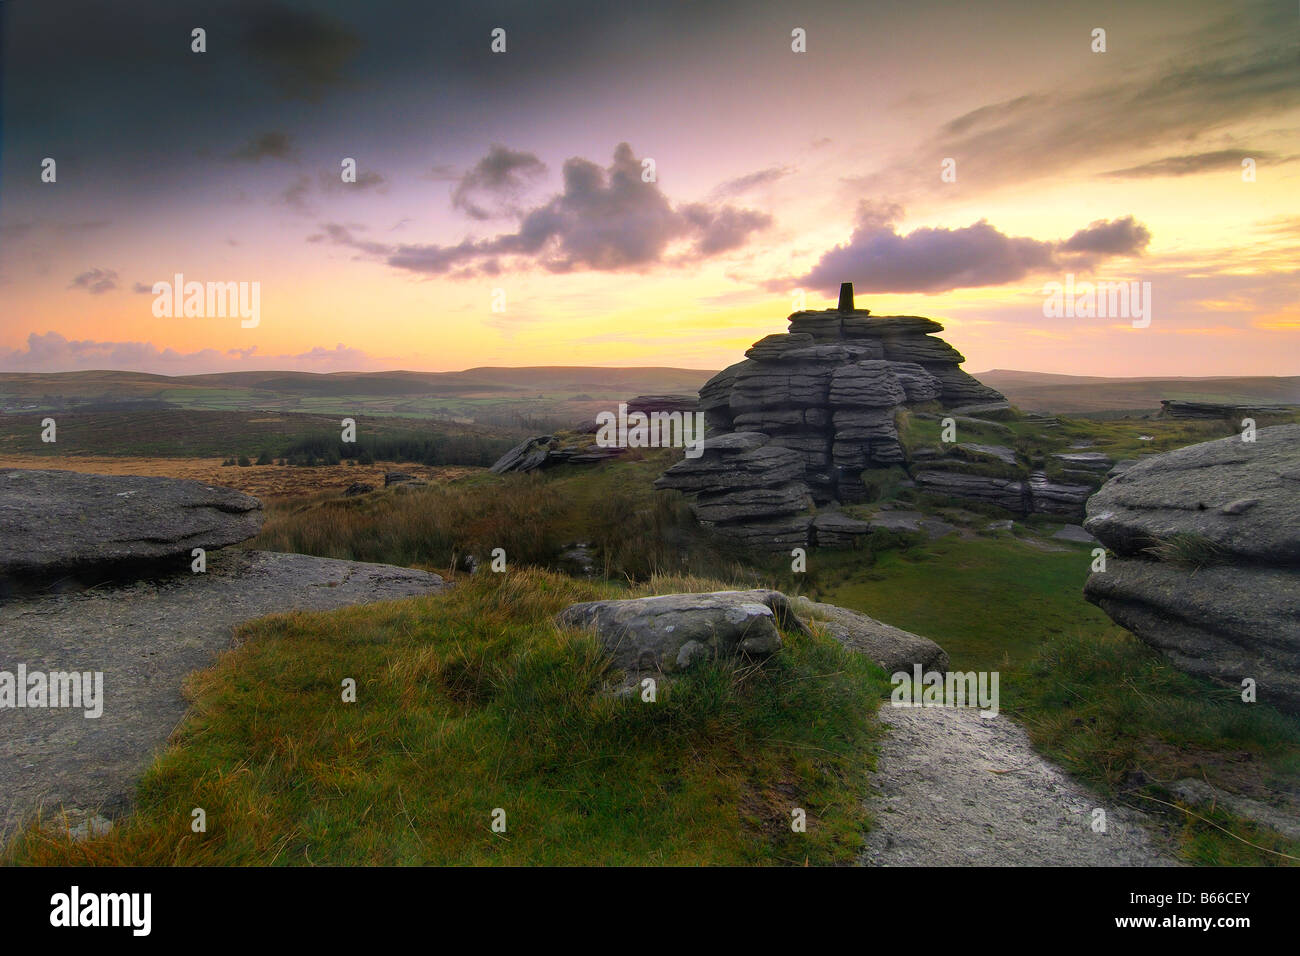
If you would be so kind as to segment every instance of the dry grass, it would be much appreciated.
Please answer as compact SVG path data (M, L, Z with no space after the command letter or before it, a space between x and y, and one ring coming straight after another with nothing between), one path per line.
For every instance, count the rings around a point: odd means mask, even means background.
M649 591L586 583L539 571L475 575L448 594L331 612L270 617L243 627L240 645L189 682L192 713L140 784L136 812L105 835L74 843L55 819L23 831L6 853L5 862L24 865L469 864L722 864L841 863L853 860L868 822L860 801L876 728L873 714L887 682L877 668L826 638L789 634L785 651L760 665L742 661L703 666L660 690L656 703L614 696L602 690L617 679L591 636L557 629L552 615L574 601ZM808 833L791 831L792 808L807 810ZM341 680L356 679L358 702L341 702ZM191 832L193 808L206 810L207 832ZM495 807L506 811L506 833L490 829ZM726 582L694 579L677 585L714 590Z

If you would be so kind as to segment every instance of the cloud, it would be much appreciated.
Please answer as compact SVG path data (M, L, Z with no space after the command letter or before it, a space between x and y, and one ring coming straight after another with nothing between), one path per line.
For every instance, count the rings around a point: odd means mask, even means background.
M902 211L897 205L862 204L857 225L849 241L826 252L807 274L792 280L779 280L772 287L788 288L790 282L827 291L837 289L841 281L853 281L860 292L937 293L959 288L1000 285L1018 280L1030 274L1057 268L1086 268L1110 257L1141 254L1150 240L1150 232L1130 216L1111 221L1099 220L1062 241L1043 241L1025 237L1010 237L983 220L962 228L919 228L903 236L896 231L895 222Z
M435 164L431 169L422 175L422 178L434 181L455 181L461 178L461 174L457 170L455 166L451 164Z
M712 199L724 199L733 198L753 189L772 184L796 171L792 167L784 165L770 167L737 177L719 184L709 193Z
M1278 165L1295 161L1300 155L1281 156L1262 150L1237 149L1233 150L1221 150L1168 157L1139 165L1105 172L1101 176L1122 179L1187 176L1209 171L1240 173L1242 160L1248 157L1253 158L1258 163L1269 162Z
M461 177L452 194L452 205L473 218L481 221L517 211L508 203L520 195L530 183L545 173L546 165L535 155L528 152L514 151L494 143L485 157ZM486 194L497 204L497 208L490 210L474 201L478 194Z
M279 195L279 201L301 214L314 216L316 209L312 202L313 194L324 196L345 196L350 191L362 192L372 190L383 195L388 192L389 184L386 178L374 169L358 170L355 182L343 182L339 171L321 171L317 174L316 185L308 174L300 173Z
M354 229L330 222L308 240L350 246L366 255L384 259L392 267L428 275L449 275L455 278L497 274L502 268L501 258L509 256L553 273L581 271L646 271L657 265L681 266L701 261L742 246L753 233L771 224L770 215L727 205L696 203L673 206L656 183L642 182L642 166L627 143L620 143L608 169L577 156L566 161L563 168L563 191L542 205L518 213L519 229L490 239L467 238L456 245L422 244L389 245L358 239Z
M136 281L138 282L133 283L132 292L138 294L152 294L152 285L150 284Z
M1058 247L1060 252L1102 256L1119 256L1140 254L1150 242L1150 231L1131 216L1111 221L1097 220L1075 233Z
M161 349L149 342L70 340L56 332L50 331L43 334L29 333L26 348L0 349L0 370L28 372L111 368L121 370L173 375L198 374L209 372L260 369L289 369L319 371L373 370L382 364L363 351L340 344L331 349L318 346L297 354L258 356L256 346L220 350L209 348L191 352L179 352L170 348Z
M252 9L245 31L246 48L267 68L285 96L317 101L327 89L342 85L346 67L361 47L361 38L347 25L327 15L271 3Z
M1300 85L1295 82L1295 47L1280 38L1294 29L1294 13L1261 5L1248 16L1229 14L1209 25L1181 49L1179 55L1142 70L1124 71L1118 79L1086 87L1018 96L974 109L943 124L934 135L881 172L845 180L857 193L904 195L920 190L932 192L948 188L936 175L941 158L954 157L962 186L982 190L1044 178L1060 179L1066 171L1160 150L1172 157L1102 175L1140 171L1137 176L1185 175L1214 162L1217 151L1197 153L1189 161L1177 157L1177 151L1253 121L1267 121L1300 107Z
M263 158L283 160L292 160L298 153L293 145L291 137L286 133L279 131L268 131L257 136L229 155L230 159L237 161L259 162Z
M344 182L339 173L319 173L319 179L323 191L351 190L360 191L372 189L382 193L387 191L387 180L382 174L370 169L365 169L357 172L354 182Z
M296 211L303 214L309 214L313 213L313 208L307 199L312 189L311 177L304 173L297 176L292 183L280 193L280 200Z
M117 288L118 275L115 271L106 269L94 268L78 275L72 279L68 287L70 289L82 289L87 291L91 294L102 294L113 290Z

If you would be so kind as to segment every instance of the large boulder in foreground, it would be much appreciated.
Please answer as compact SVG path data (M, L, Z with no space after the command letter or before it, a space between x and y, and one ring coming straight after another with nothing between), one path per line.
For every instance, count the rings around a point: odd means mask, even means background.
M1221 550L1226 559L1270 565L1300 566L1300 423L1259 429L1253 443L1236 436L1195 445L1143 459L1106 483L1088 502L1085 528L1119 555L1134 555L1179 535L1194 535Z
M192 549L215 550L256 536L262 524L261 504L256 498L228 489L189 480L155 477L104 475L52 470L0 469L0 579L117 570L124 566L175 560L178 566L188 565Z
M815 603L801 597L793 600L777 590L749 590L675 594L636 599L589 602L569 606L556 618L562 626L592 629L617 666L626 671L682 671L700 661L742 654L760 656L777 652L782 646L779 629L808 634L810 626L822 630L850 650L865 654L890 673L920 664L925 670L947 671L948 655L934 642L834 605Z
M784 594L775 590L755 590L663 595L637 599L584 602L567 607L556 619L563 626L593 630L615 664L626 671L682 671L699 661L739 655L764 656L778 651L782 646L778 625L803 629Z
M1258 700L1300 714L1300 568L1272 568L1204 567L1193 570L1156 561L1111 558L1104 573L1091 574L1085 586L1086 596L1118 623L1164 653L1177 667L1194 674L1239 685L1244 677L1256 680Z
M1300 714L1300 424L1259 429L1254 442L1243 442L1239 436L1191 446L1141 461L1110 481L1088 501L1085 528L1118 556L1109 558L1105 571L1090 575L1084 594L1115 620L1187 671L1239 686L1246 677L1255 680L1259 700Z

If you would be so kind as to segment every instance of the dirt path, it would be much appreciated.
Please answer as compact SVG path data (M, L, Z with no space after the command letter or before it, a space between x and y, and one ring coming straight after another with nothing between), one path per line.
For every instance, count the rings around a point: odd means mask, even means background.
M984 718L975 709L892 707L885 703L879 712L887 727L868 804L876 820L859 863L871 866L1002 865L1179 866L1153 820L1139 813L1100 799L1036 753L1023 729L1004 716ZM1105 810L1105 831L1093 831L1094 809Z

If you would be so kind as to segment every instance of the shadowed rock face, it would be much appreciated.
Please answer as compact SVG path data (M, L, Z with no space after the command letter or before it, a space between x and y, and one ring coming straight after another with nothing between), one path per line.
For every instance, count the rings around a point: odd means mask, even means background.
M1115 553L1104 571L1092 574L1085 585L1085 595L1119 623L1190 672L1237 685L1249 677L1258 685L1258 699L1300 714L1300 424L1259 429L1253 443L1234 437L1192 446L1140 461L1107 483L1088 501L1085 528Z
M213 550L251 538L261 529L262 513L259 500L239 492L194 481L151 477L94 475L62 470L0 470L0 579L114 570L124 566L172 561L178 568L188 566L193 548Z
M768 551L818 543L809 506L865 501L867 494L860 475L866 469L902 464L907 460L895 423L898 410L935 401L948 408L976 403L1006 403L1003 396L960 370L961 354L933 334L943 329L939 323L918 316L871 316L867 310L841 309L791 314L788 332L766 336L748 349L746 359L718 373L699 392L709 431L702 456L675 464L655 484L696 495L691 505L698 519L712 524L720 534ZM1013 491L996 497L1014 499L1018 507L1033 496L1019 483ZM842 538L833 535L825 543L839 546ZM851 303L851 288L841 300Z

